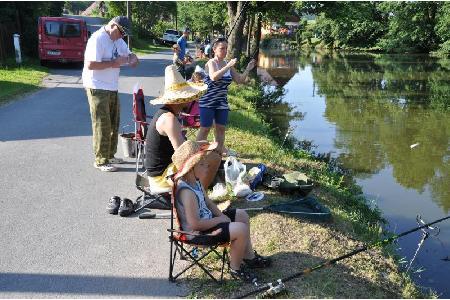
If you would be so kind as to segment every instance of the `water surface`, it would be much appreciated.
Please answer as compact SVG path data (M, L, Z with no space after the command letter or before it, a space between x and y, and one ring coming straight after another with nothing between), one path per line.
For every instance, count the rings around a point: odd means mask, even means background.
M285 88L282 111L301 117L281 120L275 120L283 135L289 130L296 139L311 141L316 152L329 153L354 173L355 178L369 201L373 201L382 211L385 218L389 221L391 230L398 233L417 226L416 216L421 215L427 222L450 214L450 112L442 109L450 96L450 61L421 55L343 54L328 55L316 53L298 54L281 51L261 52L259 62L259 72L270 84ZM450 261L442 260L450 256L450 221L439 224L441 231L437 238L431 237L425 241L412 266L413 277L420 286L437 290L439 297L450 298ZM418 232L401 239L398 244L398 253L410 262L422 237L422 233Z

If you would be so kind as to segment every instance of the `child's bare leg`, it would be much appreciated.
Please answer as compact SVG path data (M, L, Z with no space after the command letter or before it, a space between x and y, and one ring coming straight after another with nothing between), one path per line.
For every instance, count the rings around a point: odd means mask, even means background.
M245 210L239 209L237 209L236 212L235 221L238 222L245 223L248 234L248 239L245 253L244 258L247 259L252 259L255 257L253 249L251 242L250 234L250 230L249 217Z
M231 244L230 255L230 265L231 269L235 270L239 270L241 265L243 261L244 256L246 253L246 249L248 242L249 237L247 227L244 223L236 222L230 222L229 227Z
M215 140L218 144L218 150L222 152L220 153L223 153L225 149L224 147L225 139L225 132L226 128L224 125L216 124L215 125Z

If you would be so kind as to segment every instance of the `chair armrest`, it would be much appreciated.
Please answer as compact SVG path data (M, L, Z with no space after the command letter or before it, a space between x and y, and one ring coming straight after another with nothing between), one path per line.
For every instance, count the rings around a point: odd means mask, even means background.
M208 234L197 233L193 232L183 231L172 229L167 229L168 232L172 232L177 233L188 235L197 236L214 236L218 235L221 231L221 228L220 230L216 230L212 233Z

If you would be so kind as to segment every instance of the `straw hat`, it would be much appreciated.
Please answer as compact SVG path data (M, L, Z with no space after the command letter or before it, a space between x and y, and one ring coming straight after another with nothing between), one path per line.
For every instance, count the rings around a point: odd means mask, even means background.
M163 95L149 102L152 104L178 104L191 102L198 99L205 93L207 89L207 85L202 83L197 83L187 82L177 70L175 65L168 65L165 70L165 87Z
M178 171L175 176L175 180L183 176L191 170L208 152L217 148L218 144L216 143L211 143L201 144L198 142L187 140L181 146L177 148L172 156L172 160L174 164Z

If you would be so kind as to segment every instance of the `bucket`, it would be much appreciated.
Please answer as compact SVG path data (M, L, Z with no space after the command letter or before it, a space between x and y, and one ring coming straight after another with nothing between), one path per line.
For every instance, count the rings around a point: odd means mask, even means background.
M136 156L136 143L135 138L134 140L135 134L133 133L122 133L120 135L122 143L123 153L124 151L124 157L131 158L135 158Z

